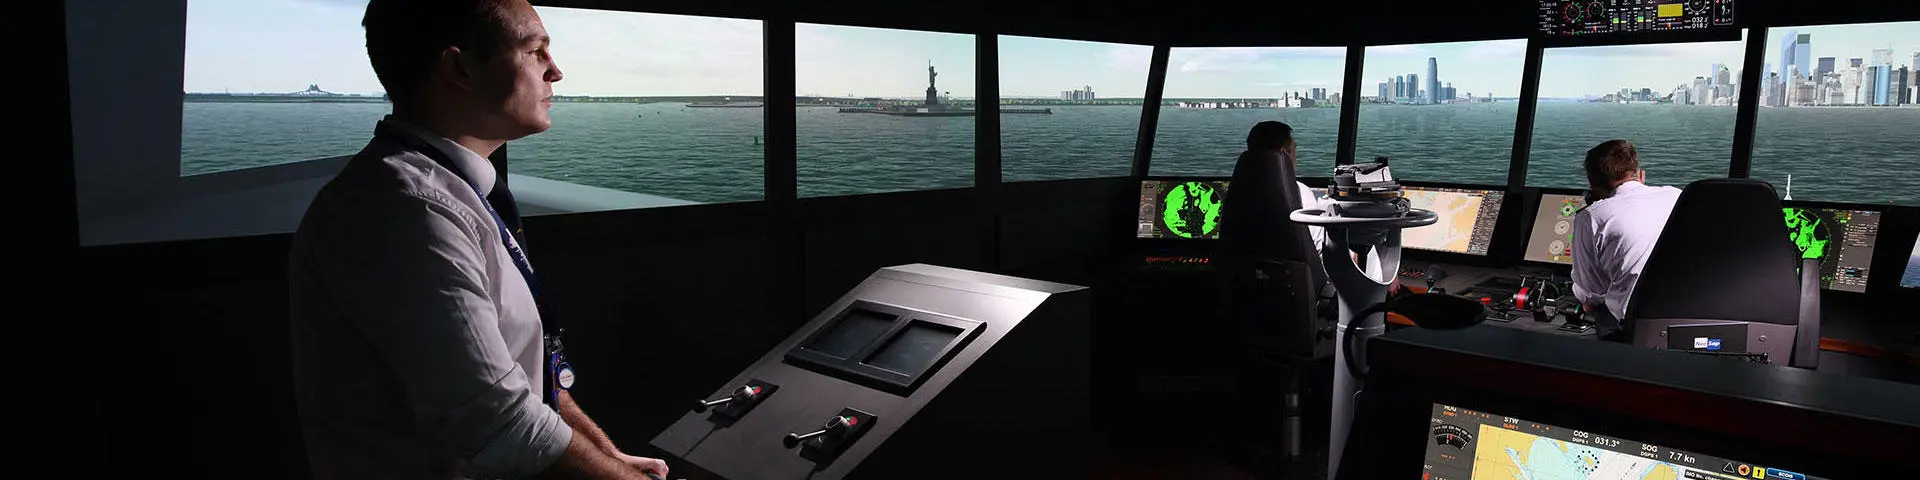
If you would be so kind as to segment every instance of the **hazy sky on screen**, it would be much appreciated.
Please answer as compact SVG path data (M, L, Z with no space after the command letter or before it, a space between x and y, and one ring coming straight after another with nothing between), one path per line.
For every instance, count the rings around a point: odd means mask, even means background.
M796 93L803 96L846 96L902 98L923 98L927 87L929 61L937 69L937 87L942 93L958 97L972 97L975 90L975 41L973 35L798 23L795 27Z
M1691 84L1694 77L1705 77L1712 72L1714 63L1725 64L1731 76L1739 73L1744 63L1745 41L1547 49L1544 54L1540 96L1575 99L1585 95L1598 96L1616 92L1622 88L1650 88L1663 96L1682 84ZM1871 59L1872 49L1891 48L1893 67L1908 66L1916 49L1920 49L1920 22L1889 23L1802 27L1782 27L1769 30L1767 45L1763 50L1763 62L1780 71L1782 41L1795 32L1810 34L1811 65L1817 67L1819 57L1835 57L1836 71L1847 68L1849 58Z
M764 90L761 21L642 13L537 7L554 41L552 53L567 78L554 86L559 95L760 95ZM190 0L188 7L184 90L191 92L295 92L313 83L335 93L378 94L383 91L367 62L361 21L366 0ZM938 89L957 98L975 94L974 35L806 24L795 27L796 91L802 95L920 98L926 88L928 60L938 68ZM1317 87L1339 92L1344 81L1344 47L1230 47L1171 49L1165 97L1269 98ZM1743 41L1704 43L1551 49L1545 53L1541 87L1542 97L1582 97L1644 87L1664 92L1708 73L1715 62L1737 71L1743 62ZM1061 91L1090 85L1102 99L1143 97L1152 48L1147 46L1005 36L1000 38L1002 96L1057 98ZM1367 47L1361 94L1377 95L1379 83L1396 75L1426 74L1426 58L1438 58L1440 80L1453 83L1461 95L1513 97L1519 94L1525 45L1519 40ZM1842 69L1848 58L1871 58L1871 49L1891 47L1894 67L1909 65L1920 46L1920 21L1859 25L1777 28L1770 31L1765 62L1779 64L1779 44L1789 31L1812 34L1812 57L1834 57Z
M295 92L313 83L335 93L377 94L383 91L366 58L364 30L359 25L365 9L365 0L189 0L187 8L184 91L192 92Z
M1729 70L1730 81L1737 83L1745 54L1745 41L1563 48L1548 49L1543 53L1540 96L1550 98L1580 98L1586 96L1601 96L1627 88L1637 91L1642 88L1650 88L1659 96L1664 96L1683 84L1690 85L1694 77L1708 77L1717 62Z
M1010 36L999 36L1001 97L1037 97L1058 98L1061 91L1092 87L1098 98L1140 98L1144 96L1148 70L1151 65L1152 46Z
M1313 88L1326 88L1331 92L1340 92L1344 78L1346 49L1342 47L1199 47L1193 48L1172 48L1170 52L1164 98L1276 98L1287 92L1306 92Z
M1518 97L1523 73L1526 40L1506 40L1367 47L1365 51L1364 72L1361 83L1363 96L1377 96L1379 84L1398 76L1412 74L1420 76L1421 89L1426 89L1428 57L1437 59L1439 79L1444 87L1448 81L1455 87L1459 98L1466 98L1470 93L1475 97L1493 96L1499 98Z
M1817 58L1835 57L1836 70L1847 68L1849 58L1861 58L1868 62L1872 61L1871 50L1890 48L1892 52L1891 64L1897 69L1903 65L1913 69L1913 55L1920 50L1920 22L1892 22L1886 23L1829 26L1781 27L1768 30L1768 45L1765 50L1764 61L1779 70L1782 43L1789 33L1810 34L1810 53L1816 60L1813 64L1817 68Z

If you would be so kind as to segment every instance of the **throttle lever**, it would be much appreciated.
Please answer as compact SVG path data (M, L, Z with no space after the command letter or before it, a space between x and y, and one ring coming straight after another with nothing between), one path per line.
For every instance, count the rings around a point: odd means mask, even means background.
M770 397L778 390L779 386L755 379L749 381L737 388L730 391L727 397L714 400L696 400L691 407L694 413L704 413L711 409L718 416L735 419L745 415L760 403Z
M796 448L801 442L814 437L848 429L858 424L858 418L847 416L836 416L829 420L822 429L804 434L789 433L783 439L783 445L787 448Z

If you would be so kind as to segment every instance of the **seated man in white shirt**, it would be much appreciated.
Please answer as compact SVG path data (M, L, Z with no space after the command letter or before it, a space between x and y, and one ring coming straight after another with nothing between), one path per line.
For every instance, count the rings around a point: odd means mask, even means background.
M1223 240L1230 242L1245 241L1247 236L1263 240L1275 238L1278 234L1264 229L1283 224L1291 212L1263 211L1268 203L1249 197L1268 198L1276 192L1268 192L1271 182L1259 182L1256 178L1273 174L1275 165L1261 163L1273 158L1285 163L1294 171L1296 179L1300 175L1297 143L1288 124L1277 121L1262 121L1251 127L1247 137L1247 151L1252 152L1272 152L1275 156L1243 155L1236 164L1229 192L1228 211L1222 217L1240 217L1226 219L1224 223L1233 224L1237 233L1223 233ZM1296 180L1297 195L1301 208L1314 209L1325 208L1328 201L1316 196L1309 186ZM1326 239L1325 227L1306 226L1315 250L1322 250ZM1370 255L1362 267L1368 274L1378 278L1380 269L1377 256ZM1244 249L1272 256L1264 246L1255 246ZM1350 253L1349 257L1359 261L1359 255ZM1279 220L1266 222L1262 217ZM1397 278L1393 290L1398 290ZM1245 199L1235 203L1234 198Z
M1615 139L1605 142L1589 150L1583 164L1589 184L1589 204L1575 215L1573 231L1573 262L1572 275L1575 297L1589 309L1604 308L1610 318L1619 318L1625 313L1630 296L1649 255L1661 233L1682 190L1669 186L1652 187L1645 184L1646 172L1641 168L1635 147L1628 141Z

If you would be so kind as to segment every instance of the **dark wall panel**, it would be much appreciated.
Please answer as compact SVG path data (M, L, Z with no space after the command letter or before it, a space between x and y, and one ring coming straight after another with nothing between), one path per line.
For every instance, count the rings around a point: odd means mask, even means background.
M1002 207L998 222L998 272L1010 275L1091 286L1096 265L1111 258L1131 237L1138 183L1129 177L1008 184L1003 187Z
M810 229L805 235L805 265L806 317L791 320L790 326L796 327L818 313L879 268L900 264L923 263L971 270L990 271L991 219L976 215L928 215L924 217L870 225Z
M651 437L680 417L693 399L703 397L785 337L787 330L771 323L766 300L774 284L762 272L769 259L764 235L737 235L576 251L551 246L542 255L542 280L547 282L567 332L567 352L580 380L573 393L577 401L623 449L640 452Z

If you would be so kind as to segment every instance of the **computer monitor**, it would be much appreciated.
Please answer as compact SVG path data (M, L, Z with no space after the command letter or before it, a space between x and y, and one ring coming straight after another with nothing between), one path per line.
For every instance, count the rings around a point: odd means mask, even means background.
M1614 436L1606 432L1589 432L1433 402L1430 423L1425 433L1432 439L1427 445L1424 478L1455 480L1491 478L1572 479L1706 479L1825 480L1821 477L1782 470L1759 464L1677 449Z
M1221 209L1225 199L1229 181L1215 179L1150 179L1141 181L1137 225L1137 239L1218 239Z
M1904 270L1902 278L1899 285L1902 287L1920 289L1920 238L1917 238L1915 242Z
M1528 239L1524 257L1525 261L1572 265L1572 256L1573 221L1576 213L1585 206L1585 198L1580 195L1542 193Z
M1402 231L1402 245L1409 248L1475 255L1486 255L1497 223L1504 192L1491 190L1421 187L1405 187L1404 194L1413 208L1433 211L1439 218L1435 224L1421 227L1409 228Z
M1821 266L1821 286L1825 289L1861 293L1866 292L1882 211L1795 207L1789 206L1783 208L1788 234L1804 258L1820 259Z

